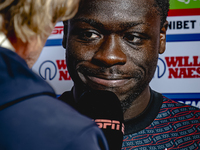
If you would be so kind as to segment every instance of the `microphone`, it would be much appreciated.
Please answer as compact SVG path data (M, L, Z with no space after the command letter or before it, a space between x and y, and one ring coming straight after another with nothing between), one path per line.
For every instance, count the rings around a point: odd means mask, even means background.
M108 145L110 150L121 150L123 139L124 127L124 123L123 114L120 102L118 98L113 92L107 91L100 91L94 90L92 91L88 91L82 94L79 100L78 101L78 111L82 114L87 116L93 119L102 130L107 140Z

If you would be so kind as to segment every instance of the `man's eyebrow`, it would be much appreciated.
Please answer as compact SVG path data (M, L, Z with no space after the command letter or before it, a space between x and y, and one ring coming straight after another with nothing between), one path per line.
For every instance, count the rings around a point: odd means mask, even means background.
M105 29L103 24L96 20L87 18L76 18L75 20L74 18L72 22L74 23L79 22L84 22L92 26L97 29L104 31ZM130 22L123 22L118 24L119 27L123 30L125 30L138 25L147 25L149 24L142 21L132 21Z
M76 18L78 19L73 19L72 23L73 22L83 22L87 23L92 26L98 29L103 29L104 27L105 26L101 23L93 19L83 18Z
M120 27L123 28L127 29L138 25L143 25L148 23L140 22L122 22L124 23L120 23Z

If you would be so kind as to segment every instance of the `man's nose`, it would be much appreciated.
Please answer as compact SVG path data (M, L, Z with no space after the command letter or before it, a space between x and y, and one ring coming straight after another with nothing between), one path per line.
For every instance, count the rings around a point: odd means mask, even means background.
M98 65L106 67L110 67L116 65L124 65L126 62L126 56L122 50L122 48L120 42L120 38L118 36L114 35L109 35L102 43L98 50L93 57L93 62L97 64Z

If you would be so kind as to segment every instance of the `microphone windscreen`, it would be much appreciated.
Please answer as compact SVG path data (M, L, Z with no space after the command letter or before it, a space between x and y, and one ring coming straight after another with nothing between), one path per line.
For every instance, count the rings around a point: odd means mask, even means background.
M82 114L87 116L93 119L102 130L103 131L108 143L109 147L110 150L121 150L123 140L124 124L123 114L120 102L118 98L113 92L107 91L100 91L94 90L92 91L84 92L78 101L78 111Z

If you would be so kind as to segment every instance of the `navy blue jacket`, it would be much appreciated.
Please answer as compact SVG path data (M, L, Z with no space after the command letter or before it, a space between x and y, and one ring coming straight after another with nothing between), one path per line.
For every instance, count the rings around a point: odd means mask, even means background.
M15 53L7 49L0 47L0 150L94 150L107 149L107 144L101 130L88 118L79 114L72 108L66 104L56 99L54 91L50 86L37 75L30 70L23 59L21 58Z

